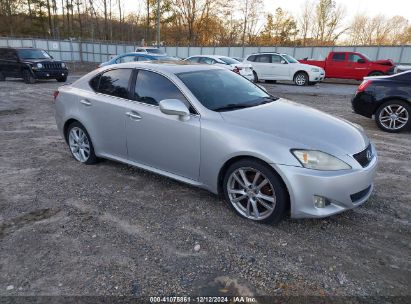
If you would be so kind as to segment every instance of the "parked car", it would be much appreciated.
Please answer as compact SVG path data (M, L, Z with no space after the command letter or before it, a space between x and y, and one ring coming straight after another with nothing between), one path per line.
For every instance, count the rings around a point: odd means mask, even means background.
M211 64L225 68L234 72L252 81L254 78L253 76L252 65L242 63L232 58L224 56L216 55L195 55L197 56L192 56L185 59L185 61L188 61L192 63Z
M137 47L135 50L135 52L150 54L161 55L168 55L157 47Z
M273 52L267 52L265 53L257 53L247 56L244 62L252 65L254 81L257 82L260 80L274 80L272 81L283 80L294 81L295 85L302 86L310 84L314 84L323 80L325 76L324 70L315 66L300 63L292 57L286 54L281 54Z
M22 78L26 83L31 84L35 83L37 79L55 79L60 82L66 82L68 74L68 69L66 65L63 61L53 59L53 57L47 52L45 50L33 48L11 48L7 47L5 48L0 48L0 81L4 81L7 77L18 78Z
M179 61L180 59L175 57L160 55L145 54L133 52L131 53L127 53L116 56L112 58L108 61L100 64L99 67L116 64L129 62L138 61L150 61L154 60L169 61Z
M363 204L371 195L377 163L377 156L374 145L360 128L350 123L308 107L271 96L250 81L224 68L208 65L178 63L134 62L105 67L87 74L72 84L60 88L55 94L55 110L58 129L67 143L74 158L83 164L93 164L100 158L107 158L142 168L223 195L228 204L241 216L259 222L278 222L288 209L294 218L330 216Z
M399 132L411 128L411 70L390 76L370 77L366 77L362 83L358 88L356 93L352 101L352 105L354 112L369 118L375 117L376 124L381 130L389 132Z
M327 78L337 78L361 80L367 76L376 76L394 74L395 66L391 60L379 60L373 61L363 54L355 52L330 52L325 61L317 60L307 60L309 59L298 60L302 63L308 64L320 67L324 69Z

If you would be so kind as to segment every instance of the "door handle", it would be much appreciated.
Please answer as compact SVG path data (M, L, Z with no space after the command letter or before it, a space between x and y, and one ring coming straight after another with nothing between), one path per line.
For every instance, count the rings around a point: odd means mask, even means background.
M139 114L133 111L129 111L131 112L127 112L126 115L130 118L134 120L141 120L142 118Z
M81 101L80 99L80 103L86 106L91 106L92 105L91 102L86 99L82 99Z

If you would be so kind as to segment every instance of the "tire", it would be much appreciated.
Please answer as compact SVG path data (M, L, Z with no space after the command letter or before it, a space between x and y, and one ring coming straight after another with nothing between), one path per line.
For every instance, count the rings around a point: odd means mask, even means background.
M67 76L62 77L57 78L55 79L59 82L66 82L67 80Z
M288 193L284 184L280 177L267 165L259 161L251 159L245 159L232 164L227 170L224 177L222 186L225 202L241 217L261 223L267 223L274 224L279 222L282 218L288 205ZM244 175L247 181L244 183ZM254 180L258 174L257 180ZM272 208L271 210L267 206Z
M93 164L97 162L98 160L95 154L93 145L91 141L90 137L87 131L81 123L77 122L72 122L67 129L66 136L67 142L69 146L70 151L73 157L78 161L87 165ZM83 138L83 140L80 139Z
M253 81L254 83L258 83L259 81L259 79L257 74L254 70L253 73L254 77Z
M298 72L294 77L294 83L298 86L304 86L308 84L309 82L309 78L307 74L308 73L302 72Z
M23 79L26 84L34 84L36 81L35 77L32 74L29 70L23 70L22 77L23 75Z
M6 78L3 72L0 72L0 81L5 81L6 79Z
M375 120L378 127L385 132L396 133L406 130L411 128L411 105L405 101L399 100L391 100L382 104L377 110L375 114Z
M367 76L380 76L385 75L383 72L379 71L374 71L368 74L370 75Z

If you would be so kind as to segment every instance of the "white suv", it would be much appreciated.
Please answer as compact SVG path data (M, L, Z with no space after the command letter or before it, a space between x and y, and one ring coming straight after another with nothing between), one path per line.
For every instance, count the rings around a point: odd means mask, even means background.
M325 72L322 68L315 66L300 63L299 61L286 54L281 54L273 52L265 53L258 53L247 56L243 63L248 63L253 66L254 80L256 83L260 80L287 80L294 81L295 85L302 86L312 84L322 81L325 77Z
M157 47L137 47L135 51L135 52L144 53L159 55L168 55Z

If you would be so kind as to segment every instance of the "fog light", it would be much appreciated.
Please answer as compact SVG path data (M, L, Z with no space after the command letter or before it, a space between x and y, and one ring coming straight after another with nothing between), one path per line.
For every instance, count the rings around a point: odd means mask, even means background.
M325 197L314 195L313 199L315 207L320 208L324 208L329 205L330 205L330 203Z

